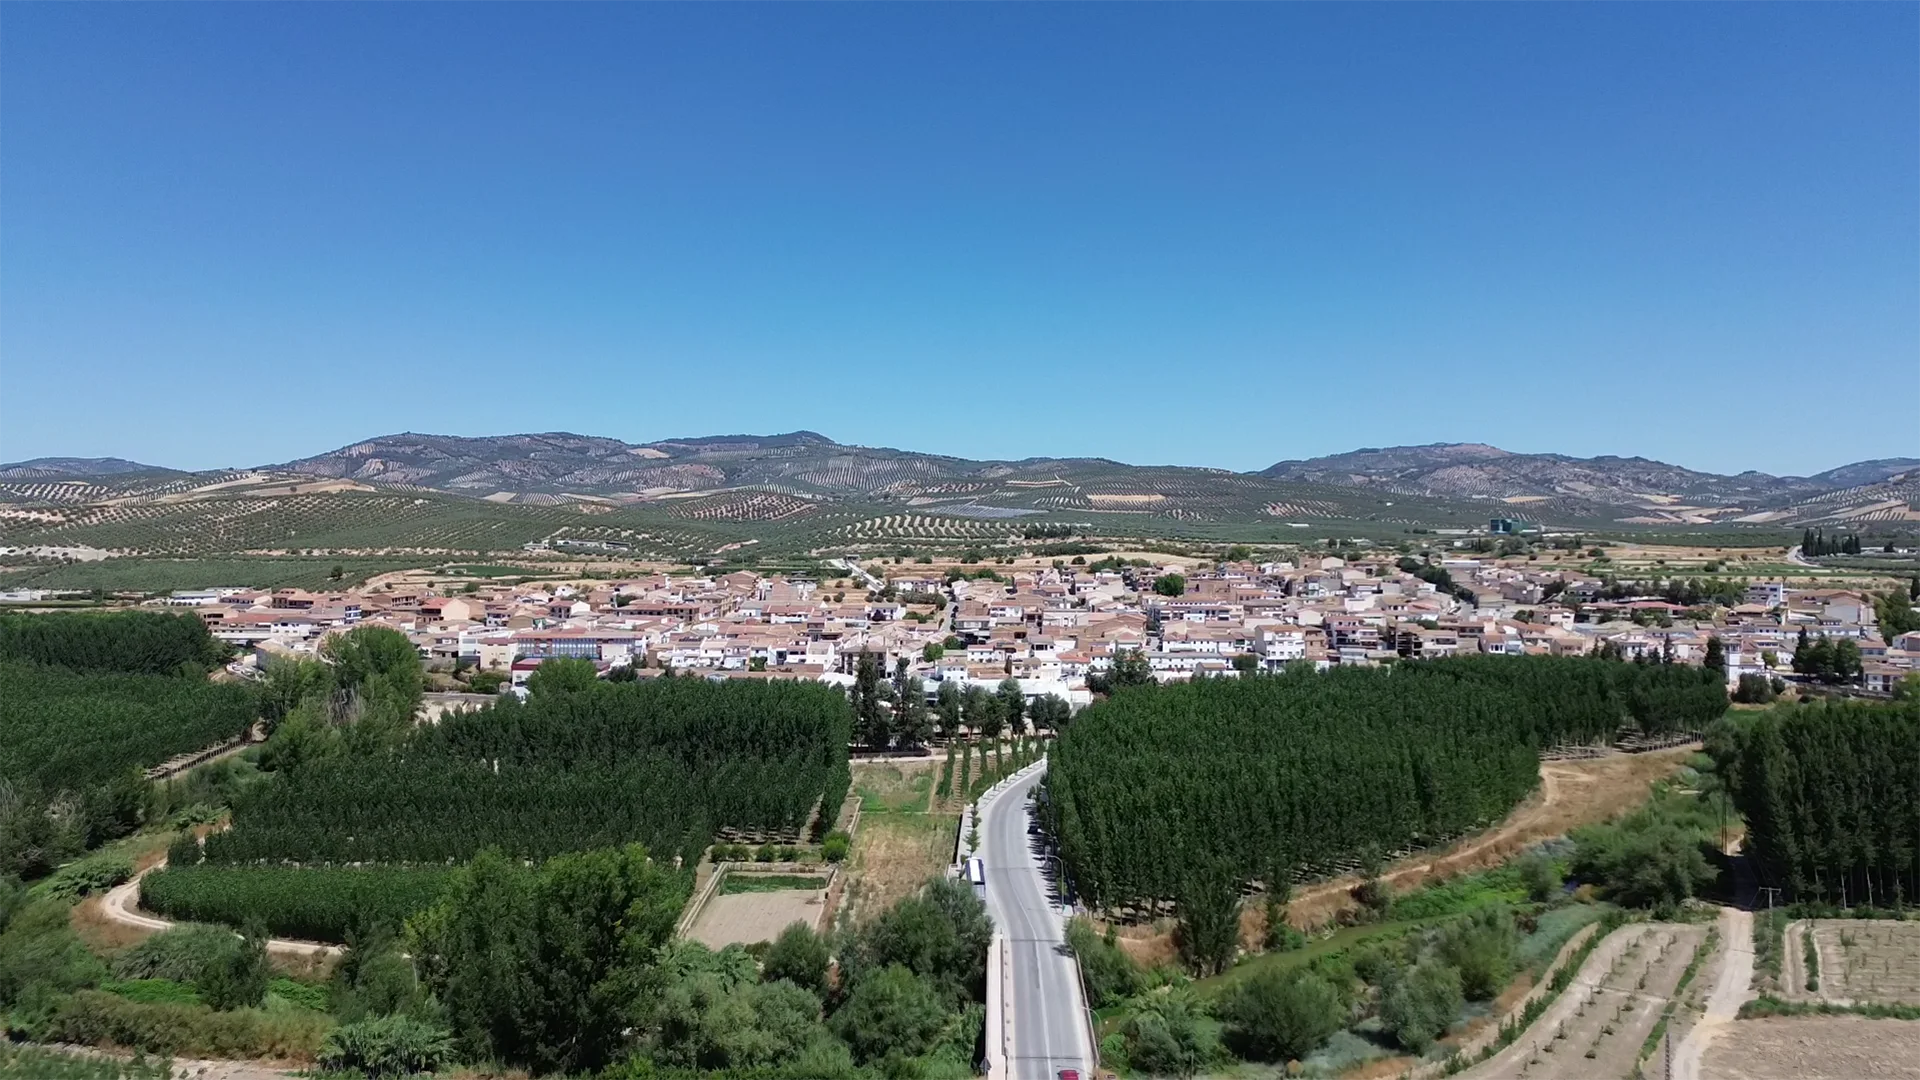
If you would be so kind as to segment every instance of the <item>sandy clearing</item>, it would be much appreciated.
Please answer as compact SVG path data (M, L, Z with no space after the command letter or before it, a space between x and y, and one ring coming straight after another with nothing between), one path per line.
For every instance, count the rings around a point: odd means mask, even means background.
M818 932L826 894L824 890L788 890L713 896L702 911L688 936L714 949L733 943L746 944L772 940L793 922L803 922Z

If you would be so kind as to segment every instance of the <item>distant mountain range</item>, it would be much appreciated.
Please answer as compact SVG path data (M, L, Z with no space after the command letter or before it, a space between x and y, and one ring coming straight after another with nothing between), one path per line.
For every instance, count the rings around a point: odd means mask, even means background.
M1149 515L1189 521L1271 520L1278 517L1457 522L1500 515L1549 522L1693 525L1730 522L1791 525L1818 520L1920 521L1920 458L1879 459L1847 465L1809 477L1704 473L1643 458L1519 454L1477 443L1365 449L1306 460L1282 461L1256 473L1178 466L1132 466L1100 458L1032 458L1015 461L986 461L838 443L813 431L775 435L722 435L634 443L562 432L476 437L404 433L373 438L323 454L241 472L194 475L118 459L43 458L0 466L0 501L69 503L151 495L176 500L216 489L225 497L292 481L304 491L388 490L444 493L497 503L637 505L743 492L790 500L782 514L835 503L880 503L972 517L1048 514Z

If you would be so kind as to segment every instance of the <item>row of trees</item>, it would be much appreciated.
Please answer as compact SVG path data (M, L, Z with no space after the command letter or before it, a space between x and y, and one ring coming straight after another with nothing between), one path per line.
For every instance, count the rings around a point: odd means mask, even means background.
M275 936L344 943L355 928L376 923L397 927L406 919L434 904L445 892L455 871L445 867L226 867L195 863L179 849L170 854L168 866L141 878L141 906L182 921L241 925L254 918Z
M1831 700L1779 706L1768 712L1736 715L1715 730L1708 746L1726 777L1735 804L1748 822L1750 848L1771 880L1789 887L1796 897L1842 903L1888 904L1920 897L1920 701L1881 704Z
M1437 672L1438 664L1196 682L1153 690L1124 690L1084 711L1058 740L1049 770L1046 814L1076 888L1096 907L1175 901L1189 921L1189 937L1233 916L1213 909L1236 904L1240 886L1248 880L1287 881L1298 871L1436 841L1502 816L1537 784L1535 740L1520 697Z
M1096 907L1174 903L1192 941L1232 940L1238 893L1247 881L1279 882L1439 841L1502 816L1537 783L1537 750L1548 745L1609 739L1627 722L1647 731L1699 730L1726 711L1726 694L1717 674L1679 665L1628 664L1580 658L1467 657L1370 669L1200 681L1157 689L1122 689L1084 712L1058 741L1049 772L1047 813L1075 885Z
M968 1075L982 1027L986 948L992 931L983 906L965 885L944 880L931 883L852 934L829 942L798 923L781 934L758 961L737 945L715 952L695 942L669 942L690 881L632 847L564 855L533 868L489 850L457 873L442 900L408 922L406 955L444 1009L462 1058L546 1072L581 1074L609 1068L621 1075L726 1073L774 1078L883 1075Z
M1811 640L1803 627L1799 632L1791 664L1795 672L1829 684L1857 681L1863 671L1863 659L1858 643L1850 638L1830 639L1824 632Z
M1031 729L1057 730L1065 725L1071 716L1070 703L1052 694L1027 702L1018 680L1006 678L992 691L975 684L963 691L954 682L942 681L930 707L923 680L909 674L905 661L899 664L891 680L884 677L880 661L869 653L857 662L855 684L849 689L857 739L862 745L876 750L891 747L916 748L925 744L936 729L948 741L959 737L963 730L993 740L1004 733L1025 734Z
M150 799L143 767L244 734L256 715L256 700L244 687L173 677L85 674L24 664L0 664L0 815L0 873L35 878L97 843L132 832L143 821Z
M229 651L225 644L213 639L199 617L153 612L125 611L100 613L90 612L0 614L0 661L17 661L68 668L78 671L155 675L202 674L223 662Z
M1810 557L1833 555L1857 555L1863 553L1860 538L1855 534L1838 535L1829 538L1820 528L1807 528L1803 533L1801 548L1803 554Z
M309 693L270 741L265 761L285 774L280 782L249 791L234 807L234 827L209 839L206 856L214 863L303 862L436 862L465 859L489 845L529 860L639 840L656 852L693 859L720 828L778 832L799 830L818 806L828 822L848 790L846 759L851 719L846 697L831 687L809 683L666 678L625 684L568 678L569 663L555 660L540 670L527 701L507 697L482 710L451 714L434 726L409 727L392 743L356 737L367 719L308 729L290 723L315 705Z

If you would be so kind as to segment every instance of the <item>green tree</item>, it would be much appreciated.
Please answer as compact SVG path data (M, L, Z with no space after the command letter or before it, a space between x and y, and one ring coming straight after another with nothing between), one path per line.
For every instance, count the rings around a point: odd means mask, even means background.
M1066 700L1055 695L1044 695L1034 699L1029 708L1030 718L1035 729L1049 731L1058 731L1064 728L1071 719L1071 707Z
M893 734L903 746L918 748L923 745L933 730L932 716L927 703L923 680L914 676L903 676L897 683L893 721Z
M1018 681L1010 677L1003 680L998 686L995 693L999 714L1009 730L1016 735L1023 734L1025 730L1025 698Z
M1523 857L1517 863L1521 881L1528 891L1529 899L1537 903L1546 903L1559 896L1563 889L1563 880L1552 858L1543 854L1535 853Z
M772 944L762 958L762 979L769 982L783 979L823 996L828 988L827 977L830 957L826 943L804 922L795 922L787 927Z
M1469 1000L1489 1000L1502 992L1513 973L1514 953L1520 939L1511 912L1500 905L1481 909L1449 925L1441 936L1437 950L1440 957L1460 972L1462 991Z
M1347 1010L1335 988L1318 974L1303 968L1281 971L1268 968L1237 983L1217 1008L1247 1056L1257 1059L1282 1062L1304 1058L1344 1026Z
M964 694L964 715L967 726L976 734L990 740L997 739L1004 727L999 704L994 695L980 685L969 685Z
M1429 959L1421 961L1388 988L1381 1001L1380 1016L1384 1026L1403 1047L1416 1054L1423 1053L1448 1028L1464 1006L1464 996L1459 972L1442 962Z
M195 981L196 988L205 1002L218 1010L258 1006L264 1001L271 974L266 948L268 934L264 926L256 920L250 922L243 933L241 947L227 949L211 958Z
M1724 644L1717 635L1709 636L1702 665L1706 670L1718 672L1724 677L1726 666L1726 661Z
M1109 682L1113 688L1152 685L1156 682L1149 662L1144 652L1137 649L1122 649L1115 653L1109 673Z
M1189 1077L1197 1073L1214 1055L1215 1046L1202 1023L1202 1008L1189 991L1182 989L1143 998L1123 1025L1121 1031L1129 1063L1135 1071L1151 1076Z
M949 1021L948 1011L935 990L903 965L891 964L860 977L841 1008L834 1015L831 1023L859 1061L872 1062L894 1054L907 1058L922 1056L936 1044Z
M556 658L545 659L527 678L526 684L529 695L566 694L591 689L599 682L596 665L586 659Z
M944 679L938 688L935 707L939 730L944 738L951 740L958 736L962 725L963 713L963 697L956 683Z
M891 744L891 713L880 691L883 683L881 663L873 653L862 653L857 662L852 701L856 728L863 743L869 747L884 748Z
M543 1071L591 1071L604 1067L622 1043L628 1005L644 986L659 947L669 939L685 895L684 881L651 861L641 846L559 856L532 869L490 850L480 853L458 876L442 902L410 925L410 949L445 1007L455 1035L470 1060L493 1060Z
M943 645L936 643L929 643L922 648L922 657L923 661L930 664L936 662L944 657L946 651Z
M1239 885L1224 861L1192 868L1177 899L1178 920L1175 937L1183 960L1192 971L1201 976L1217 973L1230 965L1238 948L1241 901Z
M1154 592L1167 597L1180 597L1186 590L1186 580L1183 575L1175 573L1170 573L1159 576L1155 579L1152 586Z

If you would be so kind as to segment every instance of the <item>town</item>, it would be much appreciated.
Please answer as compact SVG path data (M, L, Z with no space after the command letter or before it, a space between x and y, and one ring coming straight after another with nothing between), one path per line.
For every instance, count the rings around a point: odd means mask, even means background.
M454 587L400 583L333 591L221 588L180 591L146 603L196 611L215 637L248 653L239 668L256 672L275 657L310 655L327 636L359 625L383 625L406 633L430 668L472 686L518 690L545 659L591 660L603 677L646 677L666 671L730 678L794 678L848 685L861 657L921 680L930 701L942 686L996 688L1010 677L1029 701L1054 696L1077 711L1129 653L1160 683L1291 667L1370 666L1464 654L1578 656L1592 654L1720 668L1731 691L1778 693L1788 681L1811 680L1883 696L1920 669L1920 630L1883 636L1872 590L1791 586L1780 580L1714 581L1719 594L1675 601L1580 570L1540 564L1535 556L1467 551L1418 558L1392 553L1216 561L1095 558L1009 560L1015 565L949 566L944 573L897 560L839 561L844 577L824 581L736 572L712 575L660 572L624 578ZM1839 659L1808 667L1810 643Z

